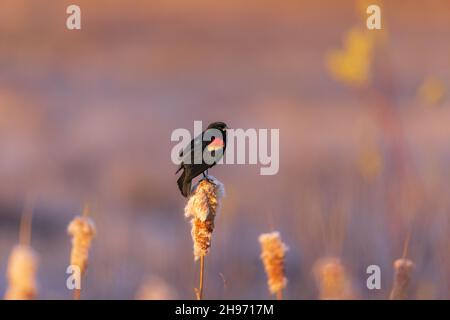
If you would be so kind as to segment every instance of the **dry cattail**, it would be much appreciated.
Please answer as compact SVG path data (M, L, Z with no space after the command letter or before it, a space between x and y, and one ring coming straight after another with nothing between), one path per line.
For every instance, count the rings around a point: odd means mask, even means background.
M390 295L390 300L403 300L408 299L409 295L409 291L411 279L411 274L414 268L414 263L410 260L402 258L403 259L397 259L394 263L394 267L395 271L394 280L393 286Z
M27 300L36 298L37 296L36 274L37 270L37 255L31 247L27 245L16 245L13 249L9 258L7 270L8 287L4 298L7 300Z
M175 289L165 281L157 276L152 276L145 279L139 289L136 295L136 300L174 300L178 297Z
M446 93L446 89L444 84L442 80L436 77L429 76L424 80L422 84L418 90L418 94L421 99L425 102L427 106L435 106L439 104L445 97Z
M352 28L346 35L344 46L344 48L331 51L326 57L326 64L329 72L336 80L350 85L356 87L360 87L365 85L370 81L375 40L373 35L365 30L357 28Z
M266 273L267 274L269 291L273 294L277 294L279 299L281 297L281 293L287 284L287 280L285 276L285 265L284 260L287 247L281 240L279 232L273 232L259 235L259 240L262 252L260 256L263 262Z
M191 218L191 224L192 226L191 233L194 245L194 254L195 260L203 256L206 256L211 245L211 239L214 228L214 220L220 206L220 201L224 194L224 188L223 184L212 176L208 176L208 177L201 179L193 189L194 190L185 208L185 218Z
M351 282L345 268L339 258L324 258L315 263L313 270L319 290L319 297L323 300L342 300L354 298Z
M86 216L76 216L70 223L68 227L68 234L72 236L72 246L70 264L78 266L80 269L81 275L85 273L87 267L89 250L92 240L95 235L96 231L95 226L92 220Z

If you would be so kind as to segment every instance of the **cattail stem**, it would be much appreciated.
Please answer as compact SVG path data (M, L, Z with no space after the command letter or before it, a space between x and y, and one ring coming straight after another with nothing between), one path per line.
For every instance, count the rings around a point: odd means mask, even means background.
M408 252L409 246L411 235L411 230L409 230L407 234L406 239L405 239L403 248L402 259L406 259Z
M31 233L32 223L33 211L31 206L27 205L22 214L20 225L19 239L19 243L26 246L30 245L31 239Z
M196 291L197 300L202 300L203 296L203 291L204 275L205 265L204 260L204 256L200 256L200 268L199 283L199 287Z
M73 300L80 300L81 296L81 289L75 289L73 295Z
M281 289L277 291L276 296L277 300L282 300L283 298L283 296L282 289Z

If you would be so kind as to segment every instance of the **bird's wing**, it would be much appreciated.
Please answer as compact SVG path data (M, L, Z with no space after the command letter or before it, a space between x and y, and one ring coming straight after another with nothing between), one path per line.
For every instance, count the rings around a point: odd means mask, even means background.
M180 152L179 159L182 163L187 164L189 164L202 163L202 159L203 157L202 153L204 148L208 142L204 142L202 138L204 136L201 134L195 138ZM195 153L195 150L199 150L197 151Z
M220 137L213 134L212 137L204 141L203 138L208 129L201 134L195 138L181 151L179 155L179 159L182 164L200 164L204 163L203 154L205 149L212 153L212 157L215 158L215 162L219 160L222 157L226 147L225 136L223 141Z

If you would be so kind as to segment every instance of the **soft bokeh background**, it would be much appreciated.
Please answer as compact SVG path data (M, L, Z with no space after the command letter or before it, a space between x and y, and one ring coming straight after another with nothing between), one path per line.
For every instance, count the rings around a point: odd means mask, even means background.
M222 211L216 220L212 250L206 261L206 298L269 298L265 275L259 257L258 234L277 229L290 249L286 258L288 283L285 298L317 298L318 293L312 270L318 258L339 256L346 267L358 297L372 299L387 298L392 281L394 260L402 255L405 241L411 233L408 256L416 265L412 298L450 298L450 101L447 94L450 83L450 6L448 1L386 1L381 12L384 31L366 32L364 1L202 1L198 0L106 1L77 0L82 10L82 31L68 31L65 27L66 7L74 1L1 0L0 7L0 274L4 275L10 250L17 241L21 214L28 199L35 198L31 245L41 256L38 277L41 299L72 297L65 287L65 269L69 260L70 240L66 232L67 223L80 212L86 199L93 203L93 216L99 233L93 244L83 297L133 299L147 278L169 284L176 297L193 299L197 281L189 225L183 216L184 201L176 187L175 167L170 160L170 133L176 128L193 129L193 120L224 121L232 128L280 128L280 172L274 176L259 176L259 166L242 165L218 166L209 172L225 183L227 194ZM361 50L360 58L349 58L349 63L370 64L370 69L357 84L347 79L346 71L333 73L333 55L357 55ZM372 263L382 268L382 291L367 291L365 268ZM355 27L365 32L351 53L346 52L346 37ZM365 50L364 41L376 34L376 44ZM0 294L6 289L6 278L0 275Z

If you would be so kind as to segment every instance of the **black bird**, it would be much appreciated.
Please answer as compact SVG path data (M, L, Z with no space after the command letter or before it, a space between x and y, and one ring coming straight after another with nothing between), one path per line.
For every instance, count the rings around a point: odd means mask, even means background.
M226 147L227 136L226 131L228 127L224 122L214 122L209 125L206 130L192 140L188 146L183 150L181 151L179 156L181 161L180 166L176 172L177 174L182 168L183 171L177 182L179 189L184 197L189 197L191 190L191 183L194 178L203 173L212 167L221 159L225 151ZM208 158L205 159L204 155L205 147L208 152Z

